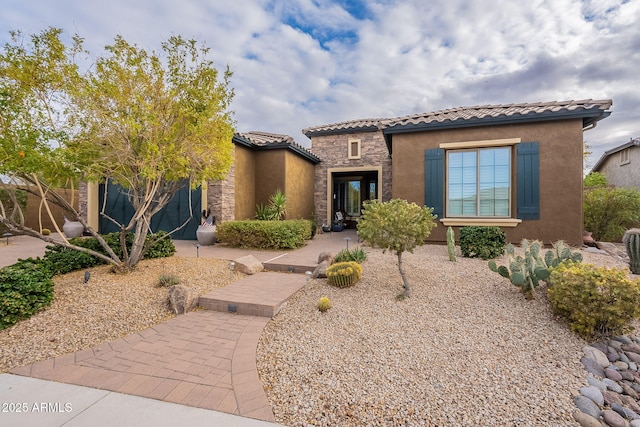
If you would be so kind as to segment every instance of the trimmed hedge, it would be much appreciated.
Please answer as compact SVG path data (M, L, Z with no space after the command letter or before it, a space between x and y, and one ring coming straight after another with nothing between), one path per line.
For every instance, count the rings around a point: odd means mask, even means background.
M276 250L285 249L292 249L300 247L304 245L305 241L310 239L312 235L313 222L310 220L301 220L267 221L258 220L230 221L224 222L217 226L217 241L233 247Z

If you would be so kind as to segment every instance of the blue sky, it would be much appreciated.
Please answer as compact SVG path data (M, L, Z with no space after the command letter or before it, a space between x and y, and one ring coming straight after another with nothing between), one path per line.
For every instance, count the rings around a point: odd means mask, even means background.
M214 62L221 68L228 65L233 71L232 85L237 93L232 106L239 132L257 130L291 135L304 146L310 143L301 132L303 128L353 119L400 116L462 106L578 99L613 99L613 114L583 136L594 152L589 162L592 166L604 151L640 135L640 21L640 0L473 0L377 0L238 0L234 2L218 0L110 0L106 2L72 0L4 0L0 20L0 43L8 40L8 30L20 30L33 35L50 26L62 28L68 37L76 33L85 39L87 47L96 55L119 34L128 41L158 51L161 42L175 33L204 42L212 49Z

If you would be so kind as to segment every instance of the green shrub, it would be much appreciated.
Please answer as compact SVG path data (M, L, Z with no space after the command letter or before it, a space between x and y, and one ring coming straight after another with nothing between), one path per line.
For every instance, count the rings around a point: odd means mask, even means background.
M219 225L217 229L217 235L218 241L232 247L250 248L259 249L272 249L276 250L297 248L303 246L305 241L311 238L312 232L312 221L308 220L263 221L253 220L247 220L243 221L226 221Z
M598 172L591 172L585 176L584 181L584 187L606 187L608 184L605 174Z
M179 277L174 274L162 274L159 278L157 284L158 287L168 287L176 285L180 283L180 281Z
M629 330L629 322L640 316L640 282L629 278L624 270L602 267L597 268L589 264L567 262L561 264L552 271L550 278L551 286L548 290L549 299L554 312L568 319L571 329L586 339L592 338L598 335L614 335L624 333Z
M64 274L73 271L89 268L104 262L95 257L86 253L60 246L48 245L42 260L43 266L50 272L52 276L58 274ZM83 240L79 238L74 239L70 239L70 243L78 244L77 240Z
M144 259L148 259L163 258L172 256L176 253L176 249L172 239L169 237L165 231L160 231L154 234L148 234L146 238L147 243L152 238L156 239L160 239L153 244L147 251L145 254Z
M41 309L49 305L53 297L54 284L51 273L41 265L40 260L29 259L21 260L14 264L0 269L0 330L8 327L22 319L27 318Z
M355 285L361 278L362 269L361 265L356 262L351 261L349 262L342 262L333 264L327 268L326 273L328 279L328 283L339 288L346 288Z
M323 297L318 300L317 305L318 310L323 313L327 311L331 308L331 302L328 297Z
M367 258L367 254L365 250L361 248L357 248L352 250L346 249L341 250L334 258L334 263L339 262L347 262L351 261L359 263L365 262Z
M478 257L485 260L495 258L503 254L506 242L506 234L498 226L468 226L460 228L459 239L459 243L463 257Z
M584 228L592 233L594 240L601 241L619 242L627 229L640 225L640 190L633 188L598 188L585 191L583 200L584 220Z
M87 253L58 246L54 246L50 245L45 252L43 259L48 269L54 274L62 274L81 269L89 268L106 262ZM145 259L159 258L172 256L176 251L173 241L169 238L164 238L151 246L145 255ZM68 240L70 243L106 255L106 252L95 237L83 238L79 237ZM123 257L120 242L120 232L114 232L102 236L106 242L119 257ZM126 237L127 246L130 251L133 241L133 234L129 233ZM166 235L166 232L162 231L152 235L147 235L147 242L150 238Z

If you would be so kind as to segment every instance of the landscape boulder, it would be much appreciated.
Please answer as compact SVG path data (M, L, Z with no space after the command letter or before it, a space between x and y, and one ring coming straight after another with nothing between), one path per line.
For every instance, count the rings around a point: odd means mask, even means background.
M198 295L194 289L179 285L173 285L168 290L169 301L172 309L176 314L184 314L196 307L198 303Z
M326 272L327 269L330 264L327 260L320 262L313 272L311 276L311 278L315 279L318 278L325 278L327 277Z
M236 270L244 274L251 275L263 271L264 267L262 263L256 258L252 255L247 255L242 257L235 259L234 261Z

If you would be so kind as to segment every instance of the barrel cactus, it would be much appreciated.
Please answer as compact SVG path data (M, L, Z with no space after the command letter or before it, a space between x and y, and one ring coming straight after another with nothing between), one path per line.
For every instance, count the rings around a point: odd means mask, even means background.
M331 302L328 297L323 297L318 300L317 305L318 310L323 313L327 311L331 308Z
M356 262L351 261L349 262L339 262L333 264L327 268L326 273L328 279L328 283L339 288L346 288L355 285L360 280L362 271L361 265Z
M630 261L629 263L630 269L633 274L640 274L640 229L635 228L626 231L623 237L623 242L626 248L626 251Z

